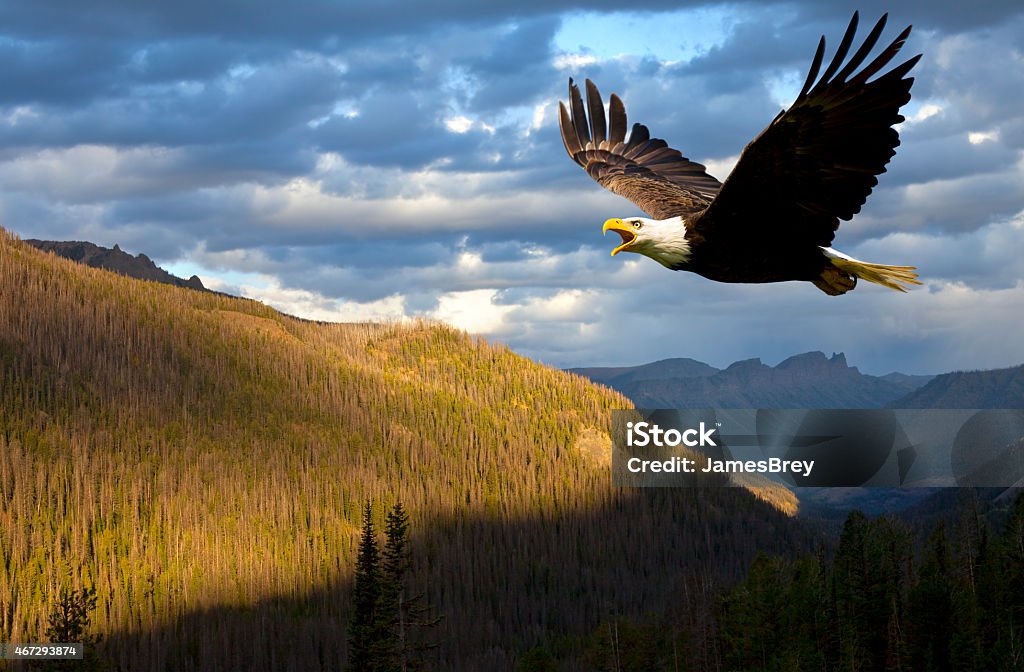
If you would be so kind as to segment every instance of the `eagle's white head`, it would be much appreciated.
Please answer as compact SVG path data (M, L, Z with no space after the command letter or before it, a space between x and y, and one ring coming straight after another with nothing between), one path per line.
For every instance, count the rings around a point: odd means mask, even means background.
M635 252L649 257L671 269L677 269L689 260L691 253L690 246L685 237L686 227L682 217L678 216L662 220L637 217L607 219L603 227L603 234L613 230L622 237L622 243L611 251L612 256L622 251Z

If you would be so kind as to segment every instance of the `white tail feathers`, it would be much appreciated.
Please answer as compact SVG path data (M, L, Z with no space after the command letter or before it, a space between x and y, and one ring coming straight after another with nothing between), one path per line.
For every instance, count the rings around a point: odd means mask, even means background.
M909 289L922 284L917 278L916 268L911 266L900 266L869 263L858 260L830 248L822 248L826 256L830 258L832 265L841 271L852 276L901 292L905 292Z

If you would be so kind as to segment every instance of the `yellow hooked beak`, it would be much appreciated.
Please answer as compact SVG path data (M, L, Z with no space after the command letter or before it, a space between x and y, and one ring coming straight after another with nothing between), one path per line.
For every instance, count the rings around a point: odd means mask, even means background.
M604 236L610 230L619 234L622 238L622 244L615 248L610 252L612 257L630 246L636 241L637 235L635 231L621 219L617 218L613 218L608 220L604 223L602 231Z

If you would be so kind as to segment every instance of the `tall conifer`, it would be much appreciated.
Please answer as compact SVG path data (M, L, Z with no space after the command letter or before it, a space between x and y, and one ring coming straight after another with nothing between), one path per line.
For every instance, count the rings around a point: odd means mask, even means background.
M441 619L429 616L430 608L425 604L423 594L412 594L408 585L408 575L411 568L411 559L408 535L409 524L407 512L399 502L386 517L385 534L386 538L382 561L381 593L378 607L381 620L381 647L386 652L383 670L390 672L406 672L410 670L423 669L423 657L426 651L436 648L436 644L426 643L415 631L435 626Z
M350 622L348 668L353 672L376 672L380 669L377 625L380 617L377 610L381 591L380 566L379 554L373 522L371 504L367 501L364 508L362 529L357 558L353 599L353 614Z

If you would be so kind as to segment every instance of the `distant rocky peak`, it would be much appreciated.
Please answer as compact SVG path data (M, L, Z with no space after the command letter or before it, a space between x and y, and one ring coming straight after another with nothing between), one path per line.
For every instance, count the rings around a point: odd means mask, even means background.
M778 364L775 369L796 372L804 371L821 373L828 372L833 374L846 372L853 373L859 373L858 368L849 366L844 353L833 353L831 357L827 357L822 351L812 351L790 357Z
M123 251L116 242L112 248L107 248L83 241L48 241L29 239L22 241L39 249L89 266L114 272L130 277L199 290L206 290L199 278L194 275L187 280L174 276L156 265L144 252L134 256Z
M749 358L751 359L740 360L733 363L727 367L726 371L738 372L748 370L757 370L769 367L763 364L760 358Z

